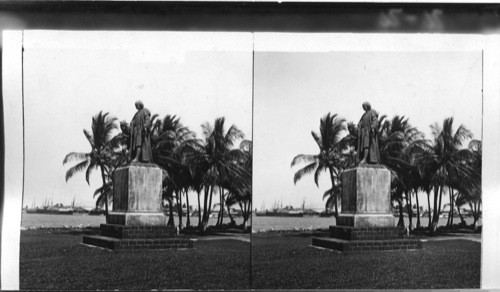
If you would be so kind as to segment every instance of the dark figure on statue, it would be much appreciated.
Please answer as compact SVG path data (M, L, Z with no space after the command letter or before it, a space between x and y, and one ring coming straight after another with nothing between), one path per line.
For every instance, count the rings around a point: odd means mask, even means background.
M361 118L358 124L358 147L359 159L361 160L359 164L361 165L370 163L371 164L377 164L381 162L380 157L378 141L378 114L375 110L371 109L371 105L367 102L364 102L362 106L365 112Z
M130 134L130 154L132 159L131 163L146 162L152 162L152 155L150 137L151 119L151 115L148 109L144 108L144 104L140 101L137 101L135 104L137 111L132 120L130 124L131 133Z

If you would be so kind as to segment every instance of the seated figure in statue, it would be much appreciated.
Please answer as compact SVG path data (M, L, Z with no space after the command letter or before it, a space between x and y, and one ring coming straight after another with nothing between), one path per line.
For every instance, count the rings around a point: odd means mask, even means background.
M130 154L132 159L131 163L148 162L152 162L152 155L150 137L151 119L151 115L148 109L144 108L144 104L140 101L138 101L134 104L137 110L130 124Z
M362 116L358 124L358 154L360 161L359 165L374 164L378 164L381 162L379 149L378 138L378 129L379 125L378 120L378 113L372 109L370 104L367 101L362 104L363 109L365 112Z

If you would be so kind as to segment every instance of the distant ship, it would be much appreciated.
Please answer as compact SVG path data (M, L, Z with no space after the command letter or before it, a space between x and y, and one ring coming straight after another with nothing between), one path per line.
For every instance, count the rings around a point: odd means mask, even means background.
M300 208L294 208L290 206L283 208L282 204L278 204L276 201L273 205L273 210L264 210L264 206L263 204L260 211L255 210L255 215L258 216L281 217L293 217L316 216L320 216L321 212L310 208L305 208L305 197Z
M63 215L73 215L73 209L63 208L36 208L34 209L26 209L26 213L31 214L33 213L38 214L44 214Z
M274 210L258 211L254 214L257 216L261 216L278 217L303 217L304 213L300 210L288 210L280 209L276 209Z
M46 197L43 208L35 207L34 201L31 209L29 209L27 205L25 210L27 214L43 214L64 215L73 215L74 210L74 204L75 200L73 197L72 207L65 207L61 204L58 204L54 205L52 199L48 200Z

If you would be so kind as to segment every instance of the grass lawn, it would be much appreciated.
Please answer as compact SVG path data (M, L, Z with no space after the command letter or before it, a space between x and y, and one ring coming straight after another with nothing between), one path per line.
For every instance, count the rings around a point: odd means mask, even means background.
M246 289L250 288L250 243L233 239L213 240L199 240L195 242L194 249L182 250L146 250L115 252L105 249L89 247L82 244L82 238L84 234L96 234L100 231L42 230L28 230L21 232L20 267L20 290L35 289L39 290L54 289L62 290L129 289Z
M315 289L319 288L328 289L344 288L355 289L406 289L465 288L479 288L480 282L481 243L464 240L428 241L423 243L423 249L419 251L398 251L352 254L343 254L329 250L310 247L313 238L295 233L260 233L252 235L252 288L259 289L292 289L296 288Z

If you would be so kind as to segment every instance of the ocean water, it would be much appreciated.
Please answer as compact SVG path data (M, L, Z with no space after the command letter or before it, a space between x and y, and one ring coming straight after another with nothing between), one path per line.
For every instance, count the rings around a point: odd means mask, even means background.
M259 232L277 230L309 230L322 228L323 229L327 228L331 225L335 225L335 217L318 217L314 216L310 217L279 217L255 216L252 217L252 228L254 232ZM446 225L448 218L441 218L437 226ZM428 218L421 218L421 226L428 226ZM464 218L468 224L473 224L473 218L471 217ZM454 219L454 225L460 222L460 218L456 217ZM415 228L416 225L416 218L413 217L412 224ZM405 222L405 226L408 226L409 222L408 218L404 218ZM478 225L482 224L482 220L479 220Z
M62 215L23 213L21 219L21 227L26 228L71 227L85 227L90 226L97 227L101 224L105 223L105 216L101 215L97 216L92 216L85 214ZM198 216L192 216L190 220L192 225L198 225ZM217 218L209 218L209 225L215 225ZM243 219L236 216L235 220L237 224L242 224ZM224 217L223 223L229 223L230 221L229 217ZM186 225L186 217L183 217L183 224ZM178 218L174 217L176 225L178 224Z
M322 228L327 228L331 225L335 225L335 217L326 218L314 216L312 217L276 217L256 216L254 215L251 221L253 225L252 228L255 232L278 230L306 230ZM105 222L105 216L90 216L85 214L63 215L37 214L22 213L21 227L25 228L58 227L81 227L92 226L96 227ZM195 216L191 218L191 224L196 226L199 217ZM428 218L421 218L421 222L422 226L427 226L428 222ZM445 225L447 221L446 217L439 220L439 225ZM242 217L235 217L236 224L242 224ZM210 218L209 225L215 225L217 218ZM474 220L470 217L466 217L467 224L471 224ZM224 223L229 223L229 217L224 217ZM454 223L460 223L460 218L454 218ZM408 218L405 218L405 226L408 226ZM416 226L416 218L413 218L413 226ZM186 225L186 217L183 217L183 224ZM479 220L478 224L481 225L483 221ZM177 218L175 217L175 222L177 226Z

